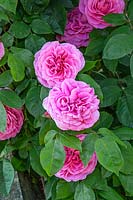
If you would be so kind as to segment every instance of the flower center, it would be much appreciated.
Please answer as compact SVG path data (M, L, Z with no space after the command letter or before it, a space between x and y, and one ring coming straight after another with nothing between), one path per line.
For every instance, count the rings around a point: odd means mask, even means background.
M67 56L67 52L65 52L65 50L60 49L60 51L57 49L55 49L52 55L53 56L49 56L46 61L47 66L49 70L49 73L53 75L59 75L64 74L64 70L67 66L65 60Z
M108 0L99 0L97 4L97 6L98 10L99 10L104 14L106 14L108 10L109 11L110 10L111 2Z

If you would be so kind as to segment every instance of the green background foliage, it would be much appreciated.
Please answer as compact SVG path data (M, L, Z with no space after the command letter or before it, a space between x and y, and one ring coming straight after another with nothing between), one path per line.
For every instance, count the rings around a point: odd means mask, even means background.
M56 33L63 34L66 23L66 14L72 8L78 5L78 0L0 0L0 39L4 44L6 51L5 55L0 62L0 86L4 90L0 90L0 131L4 131L6 127L6 113L3 104L15 108L19 108L23 107L25 118L24 125L20 133L17 137L6 141L0 141L0 194L4 196L9 194L14 176L14 170L21 171L30 171L31 168L38 174L44 178L46 200L132 200L133 192L133 99L133 0L126 1L126 8L124 14L110 14L104 17L106 21L114 25L102 30L94 29L90 34L90 44L85 48L80 49L84 54L86 63L84 69L78 74L77 79L85 82L94 88L97 95L101 99L100 110L100 119L92 128L80 132L66 131L62 131L58 129L53 121L44 117L43 113L45 112L42 106L42 100L48 95L49 89L42 87L38 82L35 75L33 65L34 55L42 46L45 42L56 40ZM65 158L64 145L79 150L82 161L86 165L95 150L98 160L98 164L94 172L82 181L68 183L53 176L63 165ZM74 135L81 133L89 134L82 144ZM11 160L5 159L12 154ZM11 90L4 89L6 87L13 89Z

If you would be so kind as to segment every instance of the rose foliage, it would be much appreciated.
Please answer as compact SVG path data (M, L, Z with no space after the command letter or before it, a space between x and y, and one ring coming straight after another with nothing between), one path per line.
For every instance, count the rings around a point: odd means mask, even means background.
M0 199L4 196L8 195L11 189L14 178L14 171L34 174L32 182L34 182L34 175L38 176L41 183L41 191L47 200L132 200L133 194L133 0L37 0L9 0L0 0Z

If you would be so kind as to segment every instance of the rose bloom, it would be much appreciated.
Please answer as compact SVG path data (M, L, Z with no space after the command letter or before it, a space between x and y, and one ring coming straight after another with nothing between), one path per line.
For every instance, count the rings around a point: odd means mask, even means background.
M2 42L0 42L0 61L2 59L5 53L5 51L4 46Z
M57 40L53 42L49 42L45 44L44 45L35 55L34 66L36 75L39 81L42 85L46 87L51 88L58 82L62 81L67 78L71 78L75 79L78 72L84 67L85 63L85 61L83 55L75 46L68 43L64 43L60 44Z
M83 46L84 47L88 46L89 42L89 34L92 30L93 28L88 22L85 15L84 15L80 12L78 7L75 7L69 14L68 12L67 19L67 23L65 28L64 35L57 35L57 40L59 40L61 42L66 41L64 42L68 42L74 45L79 48Z
M80 158L80 152L77 150L71 148L65 147L64 148L66 154L66 158L63 166L55 175L56 177L64 179L68 182L73 181L77 181L85 179L87 175L91 174L94 170L97 164L97 160L96 153L93 153L93 154L89 161L87 165L85 167ZM83 135L78 135L78 136L81 141L84 140L84 139L86 135L85 135L81 134Z
M7 118L6 130L4 132L0 132L0 140L4 140L15 137L17 134L18 133L19 133L22 127L24 119L23 113L21 109L11 108L7 106L5 106L5 107Z
M63 130L73 130L78 131L83 130L87 128L92 127L99 118L99 110L98 112L99 104L99 100L95 94L94 89L89 86L89 85L85 83L80 81L76 81L73 79L65 79L63 82L59 83L53 88L49 91L49 96L45 98L43 102L43 106L47 111L55 122L58 127Z
M93 27L97 28L102 29L106 27L111 26L111 25L105 22L103 18L103 16L104 16L111 13L123 13L125 6L124 0L80 0L79 4L79 8L82 13L86 15L88 21Z

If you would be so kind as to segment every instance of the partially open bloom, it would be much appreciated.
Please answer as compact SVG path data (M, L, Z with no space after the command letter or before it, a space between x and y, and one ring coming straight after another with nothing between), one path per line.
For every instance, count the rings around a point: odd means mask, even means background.
M0 61L2 59L5 53L5 51L4 46L2 42L0 42Z
M99 110L98 112L99 104L99 100L95 94L93 88L92 88L87 84L83 82L74 80L75 79L65 79L63 82L59 83L54 87L50 90L49 95L48 97L44 99L43 104L44 107L50 115L51 117L55 122L58 127L63 130L73 130L78 131L83 130L87 128L92 127L99 118Z
M24 119L23 113L21 109L11 108L7 106L5 106L5 107L7 118L6 130L4 132L0 132L0 140L4 140L15 137L20 131L22 127Z
M72 10L72 11L67 14L67 23L65 28L64 35L57 35L57 40L61 41L59 42L64 42L62 41L68 42L74 45L79 48L83 46L84 47L88 46L89 42L89 33L92 31L93 27L89 24L85 15L84 15L80 12L78 7L77 7Z
M44 45L35 55L34 66L36 75L39 81L42 85L46 87L51 88L57 83L62 81L67 78L71 78L75 79L79 71L84 67L85 63L85 62L84 58L82 54L75 46L68 43L64 43L60 44L57 40L53 42L49 42L45 44Z
M111 13L123 13L125 7L125 3L124 0L80 0L79 4L79 8L81 12L85 15L86 15L88 22L89 23L94 27L97 28L102 29L109 26L111 25L104 21L103 16L104 16Z
M97 164L97 157L95 151L92 156L88 162L88 163L85 167L83 164L80 158L80 152L77 150L71 148L65 147L64 148L66 154L66 158L63 167L54 175L65 180L68 182L73 181L77 181L85 179L87 175L91 174L94 170ZM83 135L78 135L78 136L81 141L84 140L85 136L85 135L81 134Z

